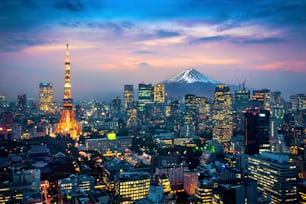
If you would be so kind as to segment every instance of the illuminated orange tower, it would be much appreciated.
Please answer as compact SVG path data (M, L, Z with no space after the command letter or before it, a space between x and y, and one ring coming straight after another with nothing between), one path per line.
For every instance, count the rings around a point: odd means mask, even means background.
M68 42L67 45L66 55L65 64L65 80L64 91L63 108L61 112L61 118L55 132L58 134L65 135L69 135L72 139L77 140L79 139L79 134L81 131L81 129L75 118L74 114L73 105L73 101L71 92L70 71L70 61L69 57Z

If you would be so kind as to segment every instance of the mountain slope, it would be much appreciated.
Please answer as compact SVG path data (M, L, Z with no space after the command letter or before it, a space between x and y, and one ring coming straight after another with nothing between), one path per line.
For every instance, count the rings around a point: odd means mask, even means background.
M188 69L176 75L170 79L165 82L169 83L173 83L175 82L184 83L193 83L197 82L206 83L216 84L220 84L220 82L214 80L202 74L201 73L194 69Z
M179 97L183 96L187 94L194 94L198 96L206 96L210 99L213 95L215 90L216 85L221 84L223 84L222 83L210 78L206 76L194 69L188 69L171 78L171 79L164 81L166 91L169 97Z

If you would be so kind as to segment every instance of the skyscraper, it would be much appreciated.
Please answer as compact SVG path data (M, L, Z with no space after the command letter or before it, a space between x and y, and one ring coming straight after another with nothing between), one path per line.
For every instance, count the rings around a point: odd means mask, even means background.
M285 108L285 102L281 95L281 92L277 91L278 92L271 92L271 108L272 114L270 115L274 118L280 119L279 120L284 118Z
M75 118L74 114L73 105L73 101L71 92L70 71L70 61L69 57L68 42L67 44L66 56L65 65L65 80L64 91L63 108L61 112L61 117L59 123L56 128L55 133L65 135L69 135L72 139L77 140L79 139L79 134L81 131L81 129Z
M39 109L42 111L48 112L52 111L53 93L53 85L54 84L50 83L43 82L39 84Z
M270 102L271 94L269 89L263 89L261 90L255 90L253 91L252 102L252 107L254 108L258 107L257 108L268 110L270 111Z
M251 155L255 154L259 154L261 152L270 151L270 112L266 110L262 110L257 108L255 109L246 109L244 114L245 116L245 140L244 138L245 146L245 153Z
M27 104L27 99L26 94L19 94L17 98L17 104L19 109L22 110L26 108Z
M181 127L180 121L181 117L180 112L180 105L179 101L175 100L176 101L172 101L170 105L170 116L168 120L169 122L170 120L170 129L177 135L179 135L180 131L180 125Z
M197 187L195 192L195 196L199 202L197 203L206 204L211 204L213 200L213 184L211 183L206 180L201 180L197 183Z
M204 133L207 127L208 118L206 117L209 115L210 111L210 103L208 103L207 97L198 97L196 98L197 110L197 119L196 130L197 134L201 134Z
M289 156L282 154L274 154L269 152L265 152L260 155L254 155L248 157L248 177L253 180L257 181L257 190L261 191L264 197L270 199L269 203L273 204L284 203L298 203L297 198L298 174L298 170L297 165L291 162L288 162Z
M144 118L145 108L146 104L152 103L153 101L153 89L152 84L148 84L140 83L138 87L138 108L137 108L139 119L143 119Z
M117 98L112 99L112 104L111 108L112 112L112 116L115 118L119 118L121 114L121 99L119 97L115 97Z
M134 90L133 85L126 84L125 86L124 84L124 111L126 111L130 109L131 109L132 106L134 102Z
M154 102L159 103L164 103L165 101L165 88L164 84L158 84L154 85Z
M234 105L234 106L237 111L237 112L241 112L242 111L249 106L250 100L250 90L245 89L241 89L239 90L235 90Z
M225 85L217 85L215 89L213 104L213 116L212 114L213 130L212 135L214 140L218 141L220 143L226 143L230 142L231 139L233 134L233 127L232 123L233 119L232 112L232 99L230 90L229 86Z
M292 105L292 110L293 112L298 111L305 110L306 108L306 95L304 94L294 94L296 95L291 95L290 97L290 101Z
M244 84L243 85L242 89L236 90L235 91L234 97L233 112L233 131L239 132L242 130L244 130L244 117L243 110L244 110L249 107L250 107L250 90L245 89Z
M196 119L197 115L197 111L196 96L192 94L187 94L189 95L185 95L185 108L184 121L184 125L185 135L187 136L193 133L195 133Z

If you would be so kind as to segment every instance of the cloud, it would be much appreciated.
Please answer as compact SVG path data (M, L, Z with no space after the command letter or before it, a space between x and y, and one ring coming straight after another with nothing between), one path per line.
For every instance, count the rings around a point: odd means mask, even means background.
M207 37L195 38L189 41L189 44L194 45L203 43L207 43L221 41L225 41L230 42L236 44L264 44L283 43L287 41L283 38L279 37L261 37L263 38L257 37L257 38L250 36L240 36L242 37L236 36L211 36Z
M85 8L85 7L84 3L80 0L58 0L54 3L54 7L57 9L63 9L68 10L74 12L79 12L84 10Z
M178 32L163 30L158 30L156 34L157 37L159 38L163 38L174 37L182 35Z
M222 36L210 36L208 37L204 37L193 39L190 41L189 40L189 44L196 44L207 43L211 42L220 41L224 40L226 37Z
M139 45L150 46L162 46L178 44L182 44L184 42L185 38L185 36L180 36L176 37L162 38L147 40L137 42L135 43Z
M138 64L138 67L143 68L149 68L150 66L150 64L145 62L142 62Z
M132 54L143 55L152 55L156 54L156 52L148 50L135 50L137 51L133 51Z
M93 20L84 19L81 19L77 20L67 20L60 22L60 25L67 27L74 28L92 29L96 29L107 30L111 31L117 34L122 34L125 30L129 30L133 28L134 24L132 22L124 21L120 22L104 21L99 21L92 19Z
M262 70L280 70L284 71L285 70L289 71L293 71L301 73L306 73L306 61L279 61L277 62L273 62L256 66L257 69Z
M234 44L235 43L252 44L266 44L277 43L281 43L286 42L286 40L282 38L272 37L267 37L265 38L240 38L242 39L237 38L233 39Z
M15 35L10 35L10 36L5 39L7 40L0 41L0 52L14 52L19 51L27 47L31 46L40 45L44 45L50 43L54 42L53 41L49 39L44 37L30 36L26 34L13 34Z

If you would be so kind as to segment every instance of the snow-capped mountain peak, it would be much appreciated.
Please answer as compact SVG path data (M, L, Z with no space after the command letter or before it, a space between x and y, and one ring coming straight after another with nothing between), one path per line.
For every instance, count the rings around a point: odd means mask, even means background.
M180 73L171 78L172 79L167 80L167 82L174 82L189 83L193 83L198 82L214 84L220 84L220 82L214 80L202 74L196 70L194 69L190 69L183 71Z

